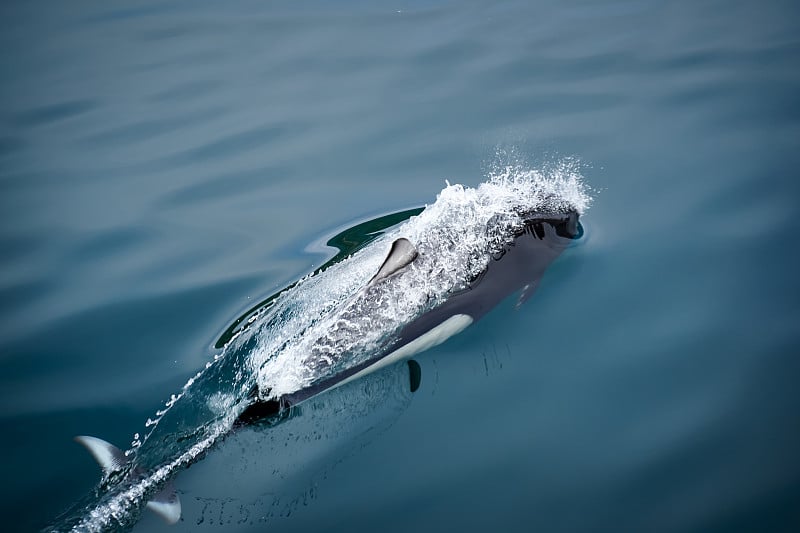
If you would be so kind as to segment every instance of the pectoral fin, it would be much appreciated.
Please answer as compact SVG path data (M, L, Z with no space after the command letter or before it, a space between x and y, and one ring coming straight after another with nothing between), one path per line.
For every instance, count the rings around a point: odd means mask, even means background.
M410 386L410 390L412 393L417 391L420 387L422 376L422 372L419 363L412 359L407 362L409 370Z
M367 286L371 286L397 272L412 263L418 255L418 253L414 245L406 238L400 238L395 240L385 260L378 271L369 282Z

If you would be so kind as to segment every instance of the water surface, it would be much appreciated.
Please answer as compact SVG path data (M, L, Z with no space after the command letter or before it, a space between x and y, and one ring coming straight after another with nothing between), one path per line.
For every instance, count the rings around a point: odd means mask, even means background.
M362 221L431 203L446 181L477 186L498 163L516 159L535 169L570 156L580 160L596 201L583 220L586 237L552 266L533 298L517 312L512 299L462 334L419 358L424 378L420 390L344 423L341 436L310 446L314 417L297 418L297 446L263 443L209 456L207 493L191 468L181 496L199 511L172 530L505 530L792 531L800 521L800 430L796 386L800 376L797 175L800 162L799 12L794 2L666 2L637 0L597 2L271 3L249 2L4 2L0 9L0 415L6 476L1 499L6 531L30 531L44 526L95 486L99 474L91 458L69 439L78 434L96 435L125 448L170 396L213 356L217 339L247 309L335 256L326 239ZM285 486L273 477L226 505L225 473L250 464L263 448L292 474ZM154 517L144 516L142 530L161 526Z

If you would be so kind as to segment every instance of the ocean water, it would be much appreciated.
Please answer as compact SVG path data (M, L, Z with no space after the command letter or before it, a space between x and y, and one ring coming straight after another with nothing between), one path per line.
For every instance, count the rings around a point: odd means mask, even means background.
M0 6L0 452L3 468L2 531L33 531L59 524L64 515L91 509L100 475L96 463L72 438L92 434L127 450L149 430L145 423L218 353L226 331L258 304L356 244L365 226L373 231L431 204L448 183L475 187L506 166L534 173L568 163L589 187L593 202L581 219L584 235L551 265L532 298L518 308L513 297L459 335L415 358L421 369L420 388L410 393L406 366L399 365L316 399L300 412L277 425L240 432L177 473L174 482L185 511L174 527L145 511L135 531L796 531L800 526L800 265L797 170L800 166L800 12L795 2L648 1L582 2L234 2L3 2Z

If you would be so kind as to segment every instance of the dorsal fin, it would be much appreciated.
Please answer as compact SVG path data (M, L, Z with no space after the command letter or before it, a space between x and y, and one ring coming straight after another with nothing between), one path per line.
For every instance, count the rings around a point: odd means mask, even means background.
M399 238L393 242L392 246L385 260L375 275L369 282L367 286L371 286L379 281L388 277L405 267L414 261L418 255L418 253L414 245L406 238Z

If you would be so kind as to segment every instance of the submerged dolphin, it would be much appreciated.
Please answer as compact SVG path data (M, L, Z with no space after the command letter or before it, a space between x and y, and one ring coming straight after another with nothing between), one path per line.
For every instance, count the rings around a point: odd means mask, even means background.
M75 438L99 461L104 473L99 503L67 525L75 529L101 530L135 524L138 509L145 505L173 524L181 517L180 501L170 481L178 469L189 465L237 427L276 419L310 398L437 345L466 328L515 291L522 289L520 304L531 295L548 266L582 231L577 219L589 201L578 176L555 177L533 174L494 178L476 189L448 185L432 206L344 260L306 278L284 291L231 339L217 358L187 383L148 426L153 429L127 453L100 439L84 436ZM412 391L419 386L419 366L410 361Z

